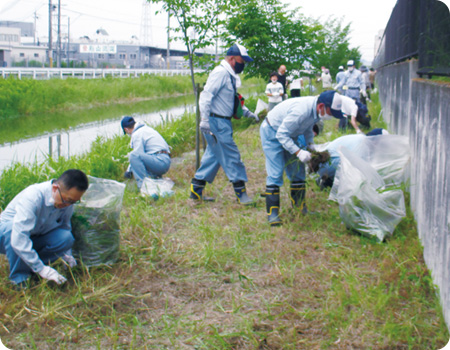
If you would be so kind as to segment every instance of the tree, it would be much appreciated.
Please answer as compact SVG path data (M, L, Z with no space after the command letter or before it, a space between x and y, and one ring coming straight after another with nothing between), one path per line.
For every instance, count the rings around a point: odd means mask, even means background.
M179 26L170 29L176 34L172 39L183 41L187 50L193 88L194 92L196 91L194 72L194 64L195 52L199 49L210 47L215 44L220 29L225 21L222 15L227 7L231 6L232 0L147 0L151 3L162 3L162 9L168 13L170 17L176 19Z
M282 63L289 69L300 69L306 58L311 55L311 48L308 42L312 31L310 27L304 25L304 21L297 9L290 11L284 9L284 5L278 0L243 0L238 3L238 11L228 11L227 33L224 34L224 41L229 45L236 40L244 45L248 49L250 57L254 58L254 62L246 68L246 75L268 77L271 71L276 70Z
M346 66L346 64L350 59L354 60L356 65L358 66L361 58L361 54L358 47L350 49L349 45L350 24L343 26L343 19L340 19L329 17L324 25L320 24L319 20L315 19L309 19L307 23L309 26L313 26L317 29L314 36L311 37L312 40L310 44L314 49L310 58L312 64L316 67L326 66L334 77L340 65Z

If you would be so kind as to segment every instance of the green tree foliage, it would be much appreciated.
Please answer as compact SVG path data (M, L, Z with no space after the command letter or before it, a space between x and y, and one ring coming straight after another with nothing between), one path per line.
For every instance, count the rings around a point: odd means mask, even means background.
M330 73L334 77L337 72L340 65L346 66L348 60L353 59L358 68L361 57L361 53L359 52L359 48L354 48L350 49L349 45L350 24L344 25L342 17L341 19L330 17L322 24L316 19L308 19L308 25L312 27L316 28L314 34L311 38L311 46L315 47L310 58L311 63L318 68L324 66L330 69Z
M171 18L175 18L178 23L177 27L171 29L175 34L171 40L179 40L183 41L187 50L192 81L194 91L196 90L194 72L195 56L195 52L200 49L211 47L216 44L216 40L220 29L223 25L224 19L222 15L225 11L225 9L231 6L231 0L147 0L151 3L162 4L162 10L169 14Z
M323 24L318 20L305 17L301 13L301 7L293 10L287 10L285 5L279 0L251 0L245 1L241 0L237 2L237 7L229 9L224 41L229 45L235 40L241 43L248 49L250 56L256 60L247 67L245 72L249 76L266 77L283 63L289 71L303 69L304 62L308 62L314 67L319 68L323 66L330 67L332 72L336 72L338 66L346 63L348 59L353 59L358 63L361 56L358 49L349 49L349 42L350 24L344 26L341 19L330 18Z
M304 24L304 19L297 10L289 11L284 9L284 5L278 0L250 0L240 2L237 7L238 11L231 9L228 13L229 18L226 27L227 31L225 41L229 45L234 41L241 43L248 49L250 55L255 61L247 67L245 72L249 76L257 76L268 77L271 71L276 70L282 63L289 69L300 69L302 63L311 53L311 47L308 43L312 29Z

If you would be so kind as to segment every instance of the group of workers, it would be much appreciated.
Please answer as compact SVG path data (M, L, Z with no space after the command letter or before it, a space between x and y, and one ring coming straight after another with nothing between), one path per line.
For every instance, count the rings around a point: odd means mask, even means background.
M10 280L17 286L23 286L29 277L35 274L59 284L66 282L66 278L48 265L61 257L71 268L77 264L71 250L74 240L71 230L70 220L73 213L73 204L78 203L88 187L88 178L81 170L71 169L66 171L57 179L29 186L17 195L0 215L0 253L6 255L10 266ZM260 127L261 144L266 160L266 185L265 196L268 221L271 226L282 225L279 215L280 203L280 188L283 184L283 175L285 171L290 183L290 196L293 206L307 213L304 201L306 190L306 177L305 166L311 159L311 151L315 150L313 127L320 121L332 118L344 119L343 113L353 117L354 112L348 98L333 90L324 91L320 95L283 99L284 90L279 90L275 95L281 97L282 101L273 106ZM207 141L207 146L200 165L191 181L190 198L196 201L211 201L215 199L204 195L205 183L212 183L221 167L232 184L238 201L241 205L250 205L254 202L246 192L247 172L234 139L231 120L237 113L238 107L242 107L243 116L259 121L258 117L244 106L236 96L240 83L239 75L244 69L246 63L253 61L245 47L236 43L228 50L225 58L210 74L200 97L199 104L201 116L200 129ZM157 131L129 116L125 116L121 122L123 133L130 135L132 151L128 154L130 164L124 177L134 177L140 189L146 177L159 178L169 170L171 163L169 145ZM306 147L301 147L298 142L298 136L303 136ZM350 71L346 80L349 87L352 76Z

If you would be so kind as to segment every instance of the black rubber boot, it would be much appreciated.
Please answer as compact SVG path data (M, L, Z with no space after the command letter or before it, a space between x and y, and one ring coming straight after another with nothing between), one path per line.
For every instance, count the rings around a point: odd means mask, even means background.
M280 191L278 186L272 185L274 186L266 186L266 208L268 217L268 221L271 226L279 226L282 224L279 217L280 201Z
M215 199L211 197L204 197L202 194L204 188L206 184L206 181L193 178L191 181L191 189L190 198L195 200L202 201L214 201Z
M253 205L254 203L252 199L247 194L244 181L239 181L234 183L233 182L233 186L237 197L238 202L243 205Z
M293 207L296 208L300 208L303 214L307 214L308 212L306 205L304 202L304 200L306 192L305 182L299 182L295 183L291 183L290 194L290 198L292 202Z

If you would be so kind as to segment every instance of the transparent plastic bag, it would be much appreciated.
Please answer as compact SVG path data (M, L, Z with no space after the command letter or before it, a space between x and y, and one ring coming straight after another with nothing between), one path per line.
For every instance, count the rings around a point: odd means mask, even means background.
M340 216L347 227L367 236L375 236L379 241L383 241L386 236L392 234L396 226L406 214L403 191L396 189L387 189L382 178L370 164L345 148L344 147L339 150L341 162L337 170L332 190L331 190L329 199L337 201L339 205Z
M157 200L160 197L165 197L173 195L172 187L174 186L174 182L169 178L153 179L146 177L143 182L141 189L141 194L146 196L150 196Z
M268 110L268 104L262 100L260 99L258 99L256 107L254 114L259 115L260 112L264 110Z
M74 213L72 217L72 230L75 240L73 248L74 256L80 260L87 266L96 266L104 264L111 264L117 261L119 256L120 238L120 215L125 187L125 184L112 180L99 178L88 176L89 180L89 188L83 196L80 203L74 206Z
M370 150L368 160L370 164L379 174L387 185L393 184L397 185L408 182L410 171L410 148L408 139L406 136L396 135L378 135L376 136L371 136L366 138L367 147Z

